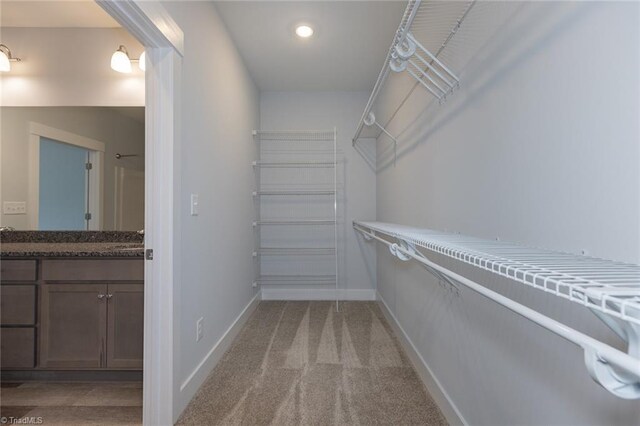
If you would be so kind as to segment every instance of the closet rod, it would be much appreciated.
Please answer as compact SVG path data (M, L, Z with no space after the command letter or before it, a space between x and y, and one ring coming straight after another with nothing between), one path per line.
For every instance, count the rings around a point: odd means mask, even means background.
M435 248L443 235L429 230L418 230L397 225L362 222L353 222L354 229L364 235L365 239L374 239L388 246L392 254L402 260L415 260L425 265L431 270L467 287L472 290L582 348L584 352L584 359L588 372L595 381L614 395L624 399L640 399L640 356L638 334L640 328L638 324L613 322L613 318L606 316L600 312L595 312L599 318L603 316L616 333L627 340L629 347L629 353L625 353L561 323L479 284L432 261L416 249L415 236L422 234L424 241L418 245L432 246L427 240L432 239ZM455 258L459 256L471 256L479 259L488 258L486 254L478 250L477 254L471 254L474 250L467 249L461 242L458 248L446 249L443 254ZM377 231L396 239L399 243L390 241L377 235ZM406 228L406 232L391 231L392 226L399 229ZM634 296L639 293L636 289L628 295ZM445 247L444 243L439 247ZM457 245L452 243L450 247ZM623 296L628 294L621 292Z

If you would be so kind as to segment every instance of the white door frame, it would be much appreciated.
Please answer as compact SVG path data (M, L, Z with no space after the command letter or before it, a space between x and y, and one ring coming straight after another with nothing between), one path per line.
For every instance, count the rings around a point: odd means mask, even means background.
M179 348L178 329L176 325L178 300L174 300L174 284L178 275L179 211L173 200L180 200L179 177L179 114L181 58L183 54L184 34L161 4L155 1L133 0L95 0L99 5L145 46L147 61L146 71L145 174L145 252L153 249L153 260L145 262L143 408L143 425L173 425L179 413L174 412L177 392L175 375L179 372L177 356Z
M92 215L89 225L89 230L103 230L103 224L104 167L103 167L105 144L102 142L35 122L29 122L28 172L28 215L29 229L37 230L39 225L39 199L40 141L42 137L89 150L89 162L93 165L92 174L95 178L89 180L89 211Z

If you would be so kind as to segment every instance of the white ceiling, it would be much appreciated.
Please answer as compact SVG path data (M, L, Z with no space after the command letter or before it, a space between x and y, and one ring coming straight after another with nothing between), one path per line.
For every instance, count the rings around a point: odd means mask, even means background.
M346 90L370 90L373 86L406 6L406 1L222 1L215 4L260 90L265 91ZM311 39L302 40L293 35L296 24L309 22L316 32Z
M32 1L28 0L16 1L1 0L0 5L0 27L19 27L80 28L117 28L121 26L93 0L60 1L56 0L44 1Z
M347 90L370 90L374 84L392 38L406 5L406 1L393 0L389 1L276 1L218 1L216 5L230 33L260 90L264 91ZM115 28L120 26L92 0L60 1L0 0L0 27L52 27ZM311 39L301 40L294 35L294 27L300 23L309 23L316 30Z

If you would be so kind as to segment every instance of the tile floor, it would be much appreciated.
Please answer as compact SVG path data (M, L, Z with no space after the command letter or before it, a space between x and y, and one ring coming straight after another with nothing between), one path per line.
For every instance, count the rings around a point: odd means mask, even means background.
M26 383L2 383L0 390L0 416L9 419L8 424L11 424L11 418L18 419L41 418L43 425L78 425L86 426L109 425L140 425L142 421L142 383L138 382L103 383L53 383L30 382ZM13 423L19 423L15 419Z

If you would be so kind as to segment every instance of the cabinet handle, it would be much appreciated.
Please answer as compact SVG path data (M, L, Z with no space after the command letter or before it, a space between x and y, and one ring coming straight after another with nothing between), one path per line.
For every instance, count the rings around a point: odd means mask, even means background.
M113 294L107 294L106 297L107 299L111 299L113 296Z
M98 294L97 297L98 299L102 299L106 296L103 294Z

